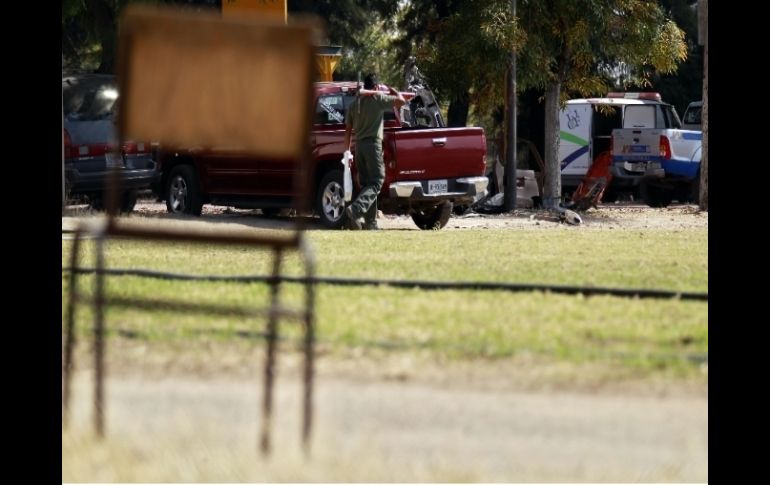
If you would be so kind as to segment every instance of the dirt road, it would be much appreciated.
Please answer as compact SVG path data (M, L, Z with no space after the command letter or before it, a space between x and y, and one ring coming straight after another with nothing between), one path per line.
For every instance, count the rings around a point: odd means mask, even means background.
M301 384L297 373L286 365L277 380L273 429L275 453L268 462L257 455L257 437L260 426L261 380L257 365L252 378L236 373L202 377L173 373L122 370L112 373L107 385L107 445L95 444L91 434L91 372L81 371L76 379L74 412L71 429L63 435L63 481L206 481L437 482L577 482L581 481L704 482L708 481L708 392L639 385L624 389L612 386L598 389L535 389L517 385L517 367L503 363L485 371L477 366L435 366L421 379L364 369L357 374L354 361L347 368L321 360L317 379L311 461L304 461L300 449Z

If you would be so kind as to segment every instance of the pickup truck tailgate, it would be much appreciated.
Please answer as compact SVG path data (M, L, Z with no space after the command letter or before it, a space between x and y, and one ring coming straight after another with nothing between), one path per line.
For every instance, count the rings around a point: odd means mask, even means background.
M630 173L642 174L651 169L661 168L666 174L687 177L694 177L698 172L701 153L702 132L676 129L615 129L613 133L613 163L619 167L622 163L622 168Z
M462 127L460 128L447 128L402 130L391 132L390 137L391 149L394 149L393 155L386 165L389 182L412 180L441 179L483 175L485 171L486 142L483 129L476 127Z
M660 149L660 136L663 130L651 129L617 129L612 132L613 140L613 157L617 159L621 158L630 162L641 161L660 160L661 156Z

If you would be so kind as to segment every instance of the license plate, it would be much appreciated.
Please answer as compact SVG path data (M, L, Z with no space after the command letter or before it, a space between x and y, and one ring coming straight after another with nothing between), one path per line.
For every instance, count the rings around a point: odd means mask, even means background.
M446 193L448 190L448 182L445 178L444 180L430 180L428 183L428 194L437 194Z
M630 152L633 153L648 153L648 145L630 145Z
M123 166L123 159L121 155L117 153L111 152L107 152L105 156L106 156L106 164L107 168L114 168Z
M638 172L644 172L646 169L646 163L644 162L625 162L624 164L624 168L629 171Z

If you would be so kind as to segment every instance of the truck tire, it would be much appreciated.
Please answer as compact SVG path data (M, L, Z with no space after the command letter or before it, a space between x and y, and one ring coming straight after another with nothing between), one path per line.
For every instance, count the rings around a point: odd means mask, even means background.
M613 188L608 186L605 190L600 200L601 203L613 203L619 200L619 195L617 190Z
M122 193L119 202L119 209L121 213L128 213L132 212L137 201L137 190L129 190ZM91 208L96 211L102 211L106 209L105 196L104 192L89 195L89 204Z
M202 197L197 175L194 168L189 165L178 165L172 169L167 181L165 189L165 197L167 209L169 213L200 216L202 211Z
M439 230L446 225L452 212L452 202L446 200L437 206L427 209L412 213L411 216L416 225L423 230Z
M650 207L657 208L667 207L672 202L672 191L653 183L643 180L642 180L639 187L642 200Z
M344 220L344 211L345 207L343 181L343 171L340 169L334 169L325 173L318 186L316 193L315 207L317 212L324 227L331 229L339 229L343 226Z
M128 190L123 193L120 200L120 211L123 213L128 213L132 212L136 204L138 196L138 192L135 190Z
M268 218L275 218L279 216L281 212L281 208L274 207L271 207L267 208L262 208L261 211L264 216Z
M690 187L690 195L692 204L700 205L700 171L696 175L695 179L691 182Z

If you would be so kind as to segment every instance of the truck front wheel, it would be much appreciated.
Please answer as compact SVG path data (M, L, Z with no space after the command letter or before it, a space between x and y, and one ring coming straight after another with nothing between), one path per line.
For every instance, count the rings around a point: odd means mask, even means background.
M444 227L447 223L452 212L453 205L451 201L445 201L437 206L418 211L411 214L412 219L419 228L423 230L438 230Z
M193 167L189 165L177 165L171 172L168 178L165 190L167 210L170 213L200 216L202 211L202 196L197 176Z
M338 229L342 227L343 223L343 216L345 207L343 183L343 171L335 169L327 172L321 180L317 189L316 198L316 212L319 214L321 222L326 228L333 229Z

